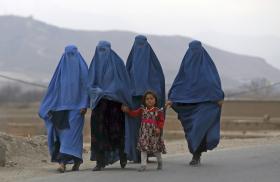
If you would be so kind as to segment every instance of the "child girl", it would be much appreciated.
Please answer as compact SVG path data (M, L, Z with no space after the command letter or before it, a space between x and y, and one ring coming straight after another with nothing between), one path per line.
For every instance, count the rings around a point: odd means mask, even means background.
M165 147L164 143L162 139L162 134L161 132L163 128L164 124L164 114L162 109L157 108L157 97L155 93L151 91L147 91L143 97L143 106L135 110L131 110L126 106L122 105L122 110L126 113L133 117L141 117L141 123L137 148L141 153L141 166L138 171L142 172L142 171L146 170L147 160L147 154L153 154L156 156L158 164L157 169L160 170L162 169L162 160L161 153L165 153Z

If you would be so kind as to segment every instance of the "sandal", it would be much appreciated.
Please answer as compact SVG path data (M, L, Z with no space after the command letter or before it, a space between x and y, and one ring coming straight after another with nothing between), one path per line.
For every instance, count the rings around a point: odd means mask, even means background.
M66 171L66 165L64 164L59 164L59 166L57 170L58 172L63 173Z

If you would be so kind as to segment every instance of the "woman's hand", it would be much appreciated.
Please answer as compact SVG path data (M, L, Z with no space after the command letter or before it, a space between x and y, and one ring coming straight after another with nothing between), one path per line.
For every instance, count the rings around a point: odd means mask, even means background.
M87 110L88 109L84 108L80 110L80 114L82 115L85 115L87 111Z
M122 111L126 113L129 112L129 108L127 106L123 105L122 104L121 109Z
M47 114L47 115L50 119L52 116L52 111L49 111Z
M165 105L165 109L167 109L171 107L172 103L172 101L168 100Z
M216 103L221 107L222 107L224 100L221 100Z

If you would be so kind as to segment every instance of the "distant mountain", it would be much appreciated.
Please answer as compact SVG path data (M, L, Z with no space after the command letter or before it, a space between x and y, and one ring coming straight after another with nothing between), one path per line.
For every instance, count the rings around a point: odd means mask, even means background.
M219 48L223 48L223 50L227 50L232 52L236 52L242 54L251 55L255 55L263 58L268 62L278 68L280 68L280 50L279 52L280 44L280 37L272 35L237 35L225 34L214 32L206 32L204 33L199 33L195 36L203 39L205 43L206 42Z
M1 37L0 42L0 72L16 73L27 77L38 82L47 82L52 74L63 52L64 48L67 44L73 44L77 45L81 53L89 64L95 51L95 47L99 40L106 40L111 41L113 49L126 61L128 55L133 43L134 38L138 33L123 31L86 31L72 30L56 27L33 19L14 16L0 16L0 33ZM208 45L204 45L213 59L221 75L224 89L228 89L237 88L244 83L257 78L265 78L271 82L280 81L280 71L268 64L264 59L257 57L241 55L221 50ZM188 37L176 36L167 36L147 35L148 39L155 51L163 67L165 74L167 87L169 87L177 73L182 59L188 47L188 44L192 39Z

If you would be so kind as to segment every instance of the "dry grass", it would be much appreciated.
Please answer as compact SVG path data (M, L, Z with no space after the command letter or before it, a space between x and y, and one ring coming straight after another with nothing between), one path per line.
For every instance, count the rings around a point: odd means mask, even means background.
M250 131L269 130L280 130L280 115L279 117L272 113L272 118L268 121L264 122L261 112L267 113L270 110L274 111L278 103L273 102L270 104L266 102L263 105L264 108L261 107L262 101L258 106L258 103L243 103L234 102L230 103L226 103L223 109L222 122L221 127L223 131L238 131L242 133ZM45 134L44 123L39 117L37 113L39 105L39 103L25 103L23 104L9 104L0 106L0 131L5 132L9 134L21 136L27 136L40 135ZM176 113L171 109L169 109L166 114L165 133L165 138L174 140L175 139L183 139L184 137L180 121L178 121ZM84 131L85 141L88 142L90 138L89 136L90 132L90 110L86 115L86 121ZM254 109L250 108L249 111L251 114L250 116L246 115L245 110L252 106L252 104L257 106L256 110L252 111ZM240 113L240 116L237 114Z

